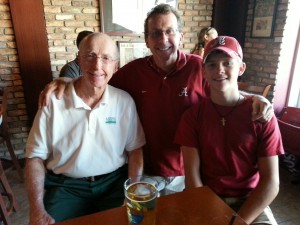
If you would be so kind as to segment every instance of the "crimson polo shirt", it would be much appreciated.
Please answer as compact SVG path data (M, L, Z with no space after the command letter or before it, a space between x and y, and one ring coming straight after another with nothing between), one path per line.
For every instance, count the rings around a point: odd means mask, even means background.
M251 117L252 109L252 99L246 99L241 104L236 107L221 106L213 104L210 98L206 99L203 98L196 106L190 108L184 113L179 123L177 132L175 138L175 142L181 145L197 148L201 163L200 173L203 184L209 186L214 192L223 197L239 197L246 196L255 189L259 181L258 157L269 157L284 154L280 132L275 115L268 124L257 121L252 121ZM222 125L220 116L215 107L217 107L222 116L227 113L225 126ZM229 110L233 110L229 114Z
M196 55L188 54L178 51L178 58L175 69L166 75L160 72L153 62L152 56L137 59L127 64L118 70L112 78L110 84L126 91L132 96L136 104L137 109L146 137L146 144L143 149L144 151L144 172L150 175L162 176L166 177L171 176L180 176L184 175L183 161L180 149L180 145L174 144L174 138L178 123L184 111L191 106L197 104L199 100L207 93L208 89L207 82L203 79L202 70L202 59Z

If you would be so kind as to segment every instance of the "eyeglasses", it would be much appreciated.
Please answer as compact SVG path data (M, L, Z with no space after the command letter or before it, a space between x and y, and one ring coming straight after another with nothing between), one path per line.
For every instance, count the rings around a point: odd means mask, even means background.
M105 64L109 64L116 60L111 58L110 56L98 56L95 54L90 53L92 54L83 55L83 57L85 61L91 63L95 63L99 58L101 62L101 63Z
M164 33L167 37L172 37L176 35L178 31L177 29L170 28L164 31L162 30L155 30L151 32L146 33L149 37L153 39L157 39L161 37Z

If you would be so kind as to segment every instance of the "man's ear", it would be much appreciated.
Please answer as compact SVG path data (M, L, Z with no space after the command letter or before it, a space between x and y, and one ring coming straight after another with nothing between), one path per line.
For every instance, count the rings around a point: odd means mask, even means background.
M115 62L114 74L120 67L120 61L119 60Z
M82 61L81 63L82 60L80 56L79 50L77 53L76 59L77 57L78 63L78 64L81 68L81 65Z
M146 47L149 48L148 43L148 37L146 38L147 37L144 38L146 45Z
M181 32L180 35L180 40L179 45L181 46L183 44L184 40L184 33Z
M243 75L244 71L245 73L246 68L246 64L243 62L242 62L239 69L239 76Z

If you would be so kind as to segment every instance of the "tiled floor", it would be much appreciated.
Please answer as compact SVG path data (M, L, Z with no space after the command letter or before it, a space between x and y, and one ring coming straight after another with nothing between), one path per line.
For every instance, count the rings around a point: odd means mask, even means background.
M280 168L280 179L281 183L280 187L280 191L277 197L270 206L279 225L300 225L300 184L295 185L290 183L292 179L293 181L293 179L290 172L283 168Z
M291 174L285 169L281 167L280 174L281 182L281 186L280 193L272 204L271 207L279 225L300 225L300 185L294 185L290 183L291 179ZM15 213L13 213L10 217L13 225L28 225L28 203L24 187L24 184L19 182L15 171L8 173L7 175L8 179L17 198L19 206L19 210Z

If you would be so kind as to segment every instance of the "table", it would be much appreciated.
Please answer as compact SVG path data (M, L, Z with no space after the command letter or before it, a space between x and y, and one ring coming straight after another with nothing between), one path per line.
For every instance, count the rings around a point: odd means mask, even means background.
M156 225L229 225L234 212L231 208L224 203L209 187L200 187L192 189L166 196L159 197L157 204L157 218ZM58 223L55 225L128 225L126 210L125 206L120 207L93 214ZM238 215L234 221L234 225L247 225Z

